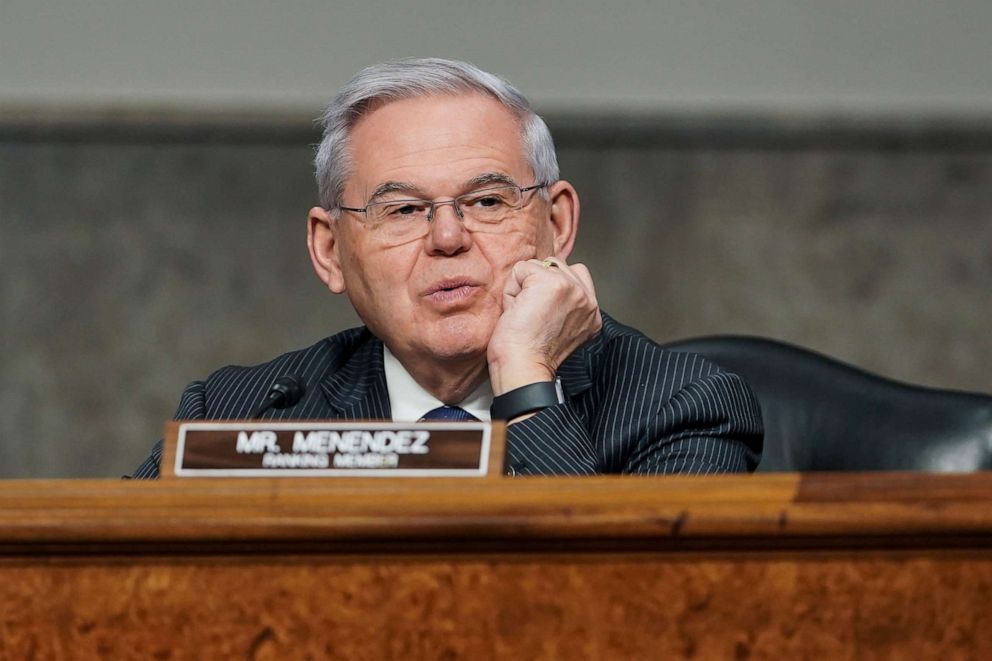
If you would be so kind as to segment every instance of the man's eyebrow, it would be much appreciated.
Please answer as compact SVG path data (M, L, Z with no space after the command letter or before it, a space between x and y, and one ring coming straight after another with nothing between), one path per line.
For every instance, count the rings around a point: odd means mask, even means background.
M495 172L489 172L478 175L467 181L465 187L466 189L494 185L503 185L516 186L518 185L512 177L503 173Z
M387 181L375 186L369 198L370 202L390 193L404 193L420 199L427 199L427 194L417 185L409 182L395 181ZM499 185L517 186L516 181L507 174L498 172L487 172L476 176L466 181L463 187L466 190L475 189L486 186Z
M368 200L374 200L384 195L397 192L406 193L420 198L424 198L425 194L417 185L408 182L392 181L388 181L380 184L373 189L372 193Z

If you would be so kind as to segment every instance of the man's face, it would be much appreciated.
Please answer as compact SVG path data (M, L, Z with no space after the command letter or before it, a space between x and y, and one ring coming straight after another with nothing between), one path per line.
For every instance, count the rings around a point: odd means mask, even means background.
M321 275L332 291L346 293L359 316L409 368L411 362L425 364L484 359L489 340L502 311L502 288L515 262L552 255L567 257L572 239L561 239L560 219L556 220L555 206L534 192L525 194L523 209L496 228L483 232L468 232L450 204L437 208L426 236L397 244L389 244L374 229L364 224L364 215L346 211L327 225L325 240L314 234L314 211L311 215L311 242L329 240L329 265ZM376 189L390 182L403 183L403 197L447 200L479 188L471 182L486 174L508 177L524 188L537 183L524 154L519 126L513 115L497 102L481 94L425 96L388 103L365 115L352 129L350 143L354 172L346 184L341 205L362 208Z

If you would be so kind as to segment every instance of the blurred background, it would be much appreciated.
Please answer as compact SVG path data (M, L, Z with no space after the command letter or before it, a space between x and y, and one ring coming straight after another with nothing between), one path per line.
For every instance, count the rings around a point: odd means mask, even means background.
M345 300L327 293L312 274L305 249L305 216L315 199L310 160L318 134L311 122L335 90L360 68L388 58L433 55L466 59L509 79L531 98L554 132L563 172L583 196L583 222L575 260L590 265L604 310L661 341L714 333L755 333L801 344L893 378L957 389L992 391L992 4L985 0L791 0L632 2L514 2L269 2L0 0L0 477L118 476L143 460L186 383L226 364L254 364L358 323Z

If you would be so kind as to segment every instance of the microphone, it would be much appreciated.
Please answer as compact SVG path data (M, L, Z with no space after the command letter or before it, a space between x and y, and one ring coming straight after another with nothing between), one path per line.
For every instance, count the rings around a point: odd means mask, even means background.
M271 408L282 409L293 406L302 398L306 391L306 387L299 375L287 375L276 378L261 404L250 417L258 418Z

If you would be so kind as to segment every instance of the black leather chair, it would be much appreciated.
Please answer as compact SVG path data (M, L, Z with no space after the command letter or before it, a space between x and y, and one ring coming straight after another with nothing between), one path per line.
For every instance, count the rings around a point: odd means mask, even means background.
M903 470L966 472L992 468L992 396L914 386L883 378L813 351L769 339L739 336L717 336L682 340L664 345L669 350L695 352L744 377L760 401L765 427L765 447L758 471Z

